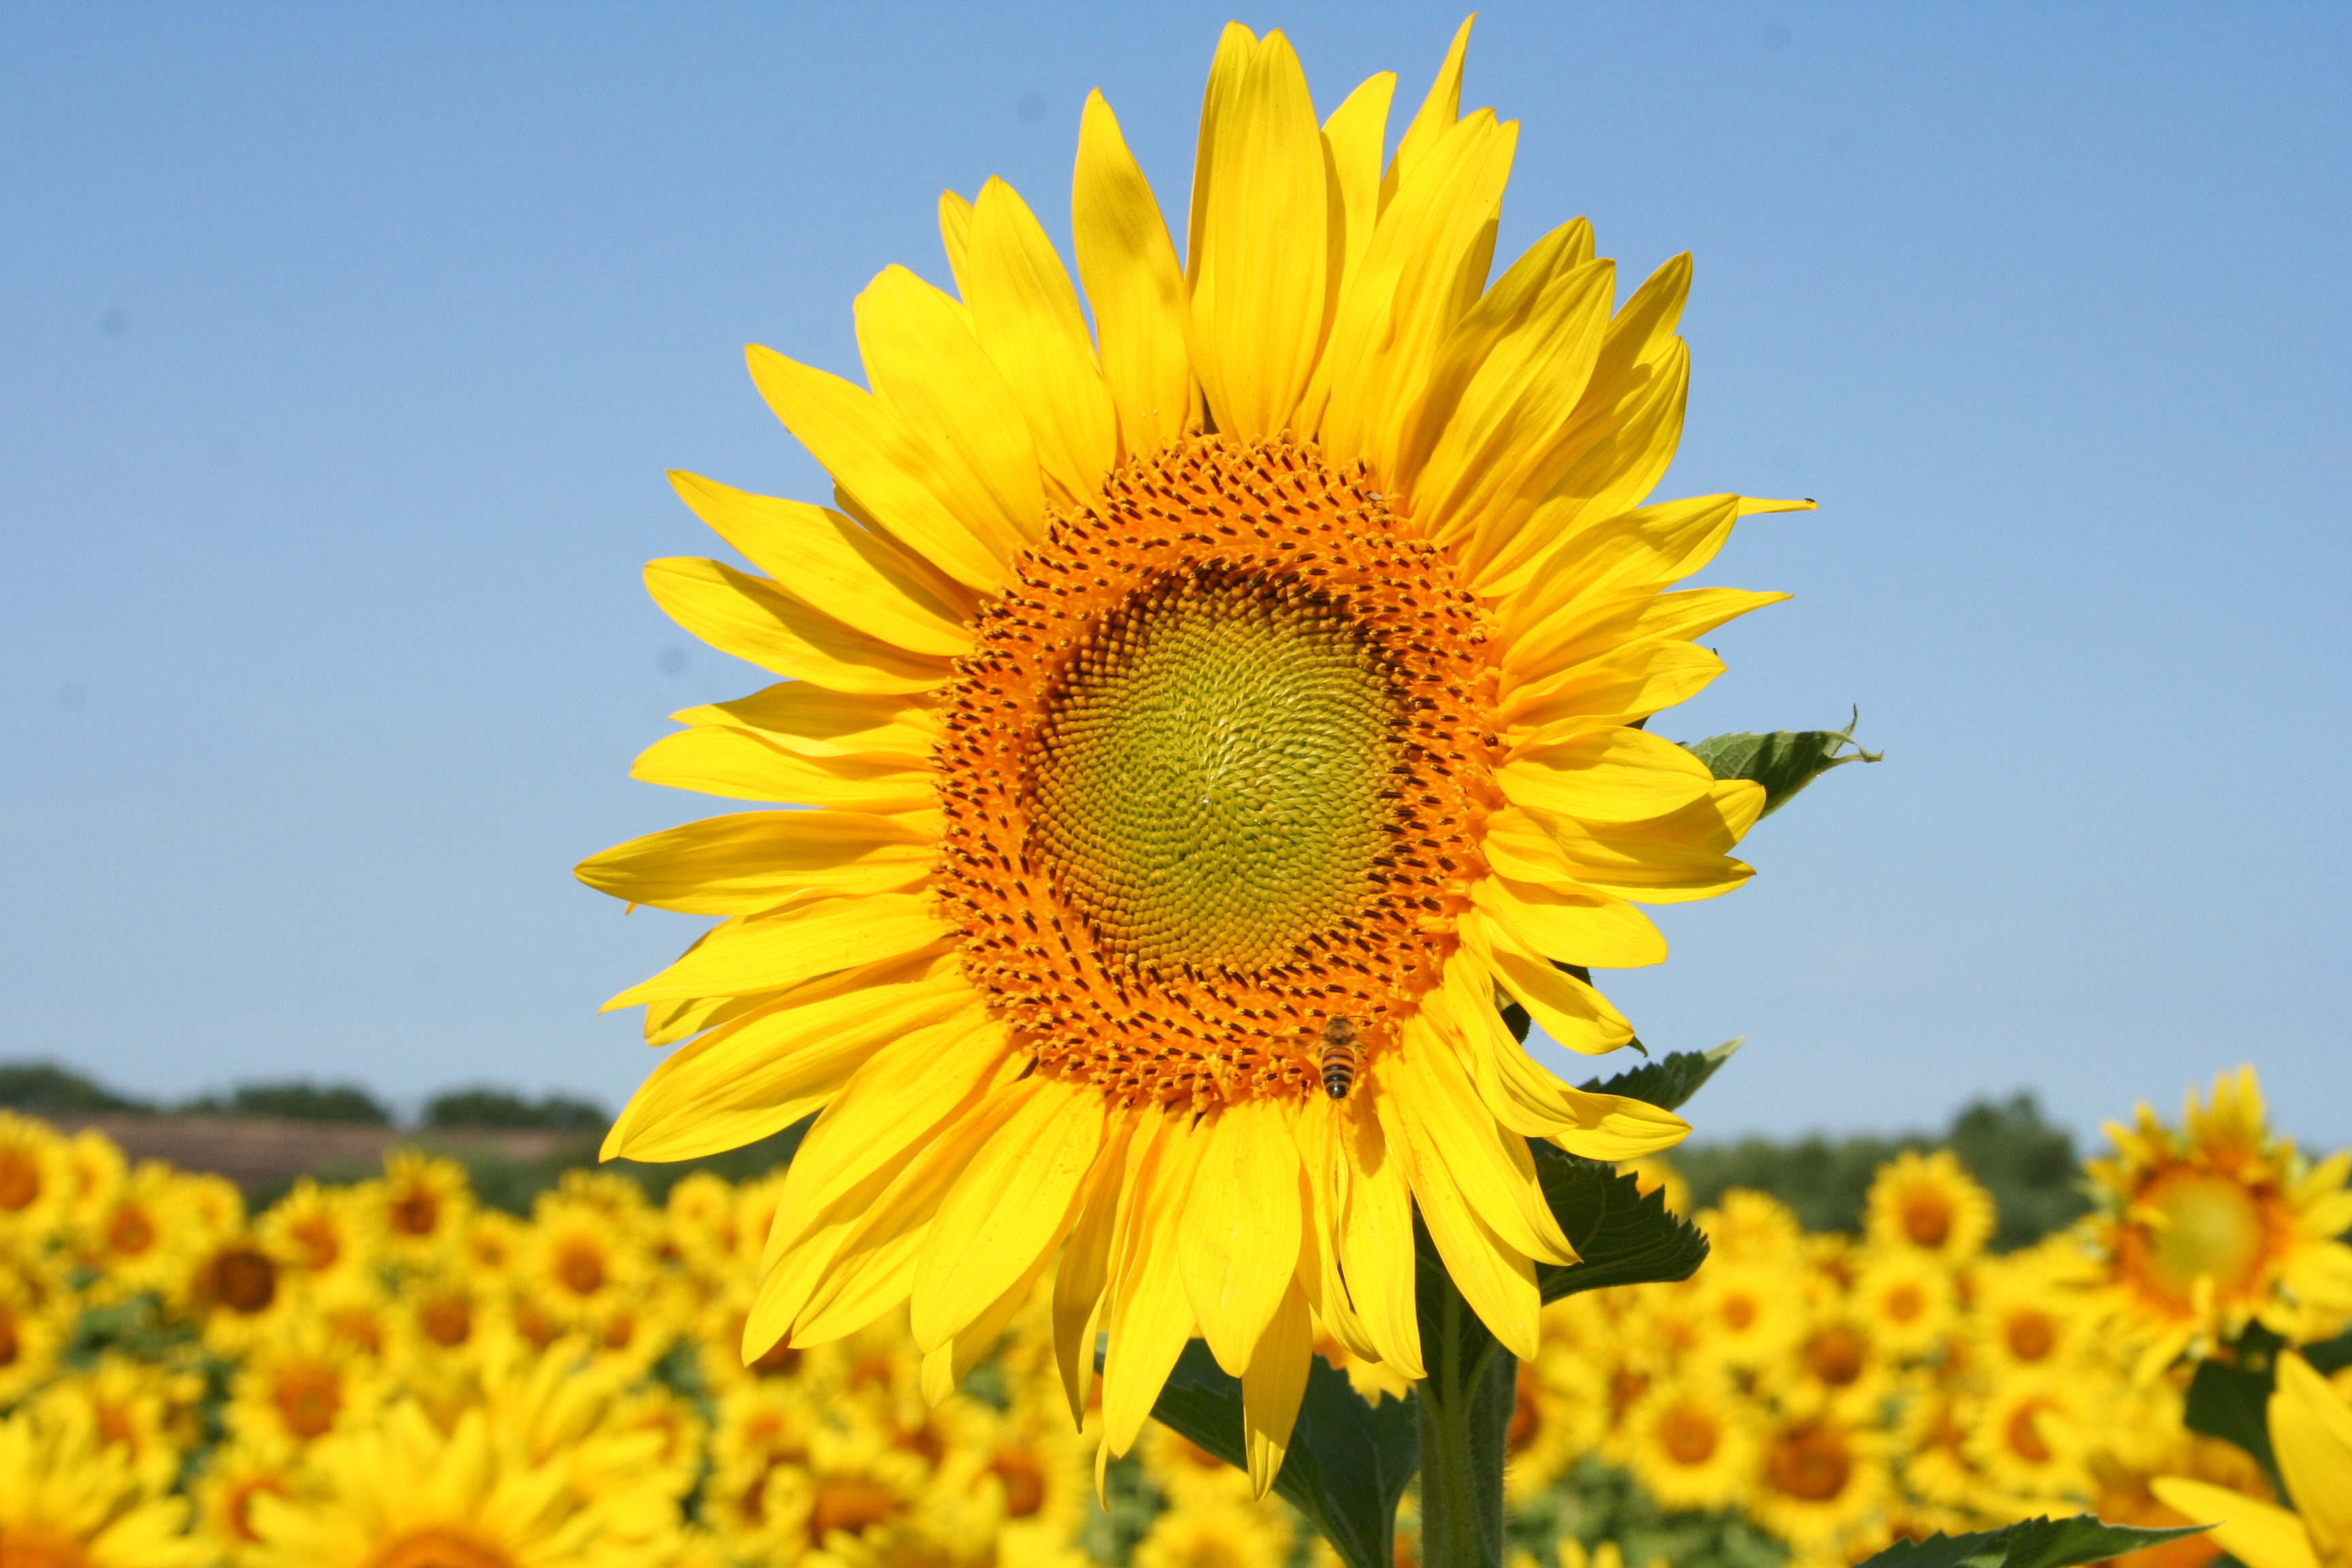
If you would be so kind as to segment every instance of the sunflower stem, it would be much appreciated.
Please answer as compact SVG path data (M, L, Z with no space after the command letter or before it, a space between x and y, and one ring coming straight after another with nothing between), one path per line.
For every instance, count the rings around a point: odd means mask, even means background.
M1422 1343L1428 1374L1418 1385L1421 1450L1421 1562L1423 1568L1500 1568L1504 1538L1503 1473L1506 1437L1516 1403L1517 1362L1492 1336L1442 1268L1428 1268L1425 1259L1420 1280Z

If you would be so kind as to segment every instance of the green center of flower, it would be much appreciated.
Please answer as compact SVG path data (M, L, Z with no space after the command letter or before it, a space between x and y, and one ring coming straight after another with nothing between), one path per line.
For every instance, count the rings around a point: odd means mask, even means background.
M2169 1180L2147 1200L2166 1222L2154 1229L2148 1257L2150 1271L2161 1286L2186 1300L2200 1276L2209 1276L2224 1294L2244 1287L2260 1266L2263 1254L2264 1228L2259 1205L2244 1185L2225 1177L2188 1173Z
M1104 950L1141 964L1252 970L1280 963L1311 937L1341 931L1374 890L1368 878L1385 842L1398 718L1392 683L1368 638L1347 613L1296 577L1168 574L1139 587L1120 609L1101 618L1071 652L1033 763L1037 837L1056 885L1088 921Z

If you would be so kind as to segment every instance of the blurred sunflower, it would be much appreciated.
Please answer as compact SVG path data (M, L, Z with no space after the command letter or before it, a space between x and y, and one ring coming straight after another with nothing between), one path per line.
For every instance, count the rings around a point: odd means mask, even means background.
M1897 1358L1922 1357L1937 1346L1956 1322L1957 1291L1951 1271L1939 1258L1907 1249L1876 1251L1866 1256L1853 1286L1854 1302L1873 1341L1888 1355Z
M2002 1381L1989 1393L1979 1409L1978 1423L1966 1440L1967 1450L1992 1489L2020 1509L2039 1508L2057 1502L2086 1500L2091 1489L2084 1388L2076 1380L2020 1373Z
M1825 1544L1870 1517L1889 1497L1892 1488L1882 1434L1821 1414L1790 1415L1774 1422L1763 1434L1748 1510L1757 1521L1800 1551Z
M47 1405L0 1418L0 1563L47 1568L199 1568L213 1555L205 1541L182 1533L189 1505L184 1498L164 1497L116 1447L101 1443L94 1424L83 1411Z
M179 1468L182 1454L198 1441L202 1428L196 1407L205 1389L201 1374L136 1360L111 1350L100 1354L95 1364L59 1378L42 1388L28 1403L57 1431L74 1431L85 1426L110 1461L118 1458L149 1491L159 1494L168 1489Z
M1625 1415L1617 1448L1642 1486L1665 1509L1723 1509L1740 1505L1751 1492L1759 1453L1754 1420L1727 1385L1707 1376L1685 1374L1654 1384Z
M257 1444L299 1447L368 1421L391 1392L391 1382L378 1363L348 1341L336 1337L324 1322L313 1318L256 1346L245 1358L232 1379L226 1419L231 1432Z
M1970 1261L1981 1251L1993 1228L1995 1215L1991 1198L1948 1150L1923 1155L1907 1150L1878 1172L1867 1194L1865 1225L1868 1240L1880 1247L1915 1249L1955 1266Z
M1281 1568L1290 1555L1291 1532L1279 1519L1242 1500L1225 1500L1171 1510L1159 1515L1131 1554L1132 1568Z
M2084 1352L2094 1322L2083 1310L2083 1294L2072 1285L2082 1274L2079 1257L2046 1246L1980 1262L1971 1273L1971 1357L1993 1373L2047 1371L2063 1365Z
M60 1348L69 1335L77 1312L71 1300L44 1299L18 1274L0 1265L0 1410L13 1405L27 1393L46 1383L54 1372Z
M75 1187L64 1142L47 1123L0 1109L0 1243L44 1243L68 1215Z
M427 1262L454 1243L465 1231L473 1210L473 1198L464 1167L455 1161L431 1156L413 1148L387 1151L383 1180L361 1185L357 1201L381 1247L392 1261L404 1264Z
M289 1500L307 1499L317 1488L298 1454L279 1442L231 1441L215 1446L205 1458L205 1468L192 1489L196 1510L196 1531L235 1568L247 1568L261 1541L252 1522L252 1503L262 1494Z
M326 1186L306 1176L299 1178L291 1191L264 1215L257 1227L264 1241L289 1264L289 1282L303 1288L337 1285L369 1273L374 1263L371 1228L354 1189L347 1186Z
M2084 1225L2105 1265L2100 1298L2105 1319L2140 1351L2139 1372L2146 1377L2184 1352L2201 1355L2256 1321L2293 1342L2325 1338L2352 1318L2352 1248L2338 1238L2352 1229L2352 1150L2313 1165L2287 1140L2271 1136L2256 1076L2248 1066L2214 1080L2209 1103L2189 1093L2182 1130L2169 1129L2143 1103L2133 1128L2109 1123L2114 1155L2087 1164L2102 1207Z
M1370 79L1318 126L1289 41L1230 26L1212 63L1182 267L1143 176L1099 95L1084 110L1073 203L1077 263L1100 338L1042 226L1003 181L940 205L958 298L892 267L856 306L869 391L755 347L753 381L836 483L835 510L673 476L685 501L770 578L694 559L652 563L653 595L687 629L786 679L751 698L701 709L637 760L635 776L709 794L817 807L716 817L617 847L580 867L586 882L626 900L725 919L674 965L607 1005L646 1005L649 1039L698 1037L658 1068L611 1131L606 1154L671 1160L746 1142L824 1110L790 1169L744 1350L826 1341L906 1299L936 1387L960 1380L1057 1255L1056 1324L1073 1409L1084 1406L1097 1330L1109 1331L1103 1411L1113 1452L1132 1445L1182 1342L1195 1333L1243 1384L1250 1472L1262 1492L1289 1436L1318 1318L1351 1352L1419 1376L1410 1215L1417 1208L1465 1296L1514 1354L1536 1353L1536 1265L1574 1256L1539 1194L1527 1135L1612 1162L1668 1147L1687 1130L1665 1111L1570 1088L1528 1057L1494 1005L1507 994L1571 1050L1610 1051L1633 1033L1582 973L1663 961L1666 944L1633 904L1712 898L1748 877L1728 855L1764 800L1639 726L1721 670L1691 639L1779 595L1667 589L1712 558L1740 515L1810 505L1720 495L1643 507L1679 440L1688 356L1675 331L1690 275L1677 258L1613 310L1615 278L1581 220L1559 226L1486 283L1517 126L1459 110L1464 30L1385 171L1380 160L1393 76ZM1352 1093L1326 1097L1319 1037L1337 1019L1353 1026Z

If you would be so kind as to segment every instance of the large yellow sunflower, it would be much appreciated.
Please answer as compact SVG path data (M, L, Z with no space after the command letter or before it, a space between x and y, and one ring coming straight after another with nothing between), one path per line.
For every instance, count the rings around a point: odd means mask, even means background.
M784 679L745 700L695 710L636 762L636 777L719 795L815 807L714 817L620 846L583 864L583 880L626 900L724 919L672 966L607 1005L646 1005L649 1040L682 1041L615 1123L606 1155L673 1160L746 1142L823 1109L786 1179L743 1349L826 1342L905 1301L935 1391L968 1368L1048 1269L1072 1407L1084 1407L1096 1331L1110 1336L1102 1410L1112 1452L1127 1451L1188 1336L1243 1380L1253 1481L1269 1486L1294 1419L1318 1320L1352 1352L1419 1377L1411 1223L1417 1208L1464 1295L1514 1354L1537 1353L1537 1266L1574 1258L1540 1194L1526 1137L1614 1162L1671 1146L1687 1129L1664 1110L1568 1088L1520 1048L1496 1007L1512 997L1562 1046L1597 1054L1633 1037L1585 970L1659 963L1666 944L1634 904L1711 898L1750 875L1728 854L1764 801L1640 726L1722 668L1693 638L1781 595L1669 588L1710 560L1741 514L1810 505L1717 495L1643 506L1679 440L1688 357L1675 330L1691 273L1677 257L1623 302L1583 220L1557 227L1488 281L1517 126L1458 108L1466 25L1384 169L1391 74L1367 80L1318 125L1290 43L1229 26L1210 69L1183 262L1102 98L1086 103L1072 197L1076 261L1096 331L1045 230L1001 180L940 209L954 295L893 266L856 300L867 389L753 347L757 387L836 482L833 510L677 475L678 494L766 576L698 559L654 562L649 589L688 631Z
M2141 1347L2139 1372L2147 1377L2184 1352L2201 1355L2256 1321L2291 1342L2324 1339L2352 1319L2352 1248L2337 1239L2352 1229L2352 1152L2343 1152L2314 1165L2287 1140L2272 1135L2255 1073L2247 1066L2216 1077L2209 1102L2189 1094L2182 1129L2168 1128L2143 1103L2132 1128L2108 1124L2115 1154L2088 1165L2102 1208L2084 1223L2105 1273L2098 1292L2103 1313L2128 1343Z

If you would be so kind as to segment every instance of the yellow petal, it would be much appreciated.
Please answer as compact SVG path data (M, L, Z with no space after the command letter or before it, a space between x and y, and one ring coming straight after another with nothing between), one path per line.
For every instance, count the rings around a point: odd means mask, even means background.
M1571 418L1604 340L1614 273L1608 261L1583 261L1552 272L1554 265L1590 245L1590 227L1580 220L1546 237L1557 258L1538 247L1466 314L1439 353L1435 385L1461 385L1455 399L1422 416L1444 415L1442 429L1425 429L1416 440L1428 442L1426 462L1411 483L1418 510L1440 540L1467 539L1517 529L1557 482L1564 468L1561 436ZM1532 260L1537 289L1522 300L1514 298L1512 281Z
M1097 90L1086 100L1073 185L1072 217L1076 264L1097 325L1101 374L1118 413L1122 446L1128 454L1146 454L1183 434L1192 378L1185 344L1186 305L1182 273L1159 205L1108 104Z
M1006 415L1019 395L980 342L971 310L904 268L887 267L856 300L856 318L860 351L875 395L911 429L923 433L934 453L933 483L950 491L958 516L1004 556L1042 537L1044 499L1036 445L1024 423Z
M1501 658L1507 668L1536 672L1562 669L1585 662L1625 643L1650 637L1694 638L1756 608L1787 600L1790 595L1717 588L1663 593L1651 586L1619 589L1595 595L1573 593L1564 574L1545 580L1501 607Z
M1457 918L1457 931L1465 947L1448 963L1469 961L1481 964L1495 983L1509 993L1554 1042L1582 1054L1601 1054L1618 1048L1633 1038L1631 1025L1593 987L1564 973L1538 954L1524 947L1510 929L1491 920L1485 910L1474 907Z
M1401 1155L1421 1215L1451 1279L1472 1308L1507 1351L1524 1360L1533 1360L1538 1342L1539 1296L1530 1258L1504 1243L1465 1196L1428 1142L1428 1133L1412 1121L1398 1093L1384 1093L1377 1102L1388 1145Z
M1532 1059L1501 1018L1481 978L1470 978L1467 965L1449 965L1440 1006L1472 1058L1474 1078L1482 1101L1502 1125L1527 1137L1546 1137L1570 1152L1588 1158L1613 1161L1632 1159L1673 1146L1687 1136L1689 1126L1673 1113L1632 1099L1589 1092L1566 1084Z
M1676 810L1706 795L1716 782L1705 764L1687 751L1649 732L1621 726L1603 726L1574 733L1517 754L1496 771L1497 782L1512 804L1596 822L1624 822L1649 819Z
M1471 889L1474 900L1496 921L1516 932L1521 945L1554 961L1584 967L1631 968L1665 962L1668 944L1648 919L1620 898L1568 885L1514 882L1499 876L1481 879Z
M1408 1025L1390 1073L1392 1092L1400 1099L1395 1119L1411 1139L1415 1196L1442 1175L1508 1248L1539 1261L1569 1265L1578 1258L1542 1194L1538 1171L1525 1140L1507 1131L1485 1107L1460 1056L1433 1019Z
M970 611L969 595L932 568L835 511L801 502L745 492L684 471L668 474L676 492L702 521L775 581L777 589L898 647L944 658L970 653L973 638L964 621Z
M1077 1217L1057 1267L1053 1300L1056 1361L1075 1423L1083 1426L1094 1373L1095 1330L1108 1274L1112 1243L1127 1176L1134 1124L1131 1115L1114 1118L1089 1175Z
M2322 1568L2322 1562L2302 1521L2291 1511L2210 1483L2181 1478L2155 1478L2148 1485L2158 1500L2193 1522L2216 1524L2209 1539L2249 1568Z
M761 731L762 739L802 756L857 759L904 767L929 768L939 731L936 719L923 696L842 694L802 681L775 684L746 698L683 710L670 716L677 722Z
M1042 1253L1025 1271L965 1328L922 1359L921 1386L928 1404L940 1406L996 1344L1019 1311L1028 1304L1052 1253ZM946 1222L936 1219L927 1230L927 1240L937 1237Z
M1255 1099L1229 1104L1208 1118L1196 1135L1202 1144L1184 1200L1179 1233L1184 1279L1194 1314L1212 1352L1227 1372L1239 1377L1291 1280L1299 1253L1301 1222L1300 1166L1283 1106L1269 1099Z
M1415 1262L1411 1186L1402 1158L1390 1148L1376 1110L1367 1095L1356 1094L1333 1108L1338 1151L1345 1165L1345 1200L1338 1237L1350 1300L1381 1361L1410 1379L1423 1377L1415 1293Z
M1663 817L1634 824L1587 824L1507 808L1490 816L1482 847L1491 866L1503 874L1523 880L1578 882L1639 903L1676 903L1715 897L1745 884L1753 869L1725 854L1753 822L1762 788L1746 781L1725 781L1704 798Z
M1092 499L1118 457L1118 422L1074 289L1050 241L1030 210L1011 187L993 176L983 185L972 216L965 291L980 342L1003 373L1013 395L1011 407L987 411L1001 418L1024 415L1041 463L1074 502Z
M755 384L782 422L890 537L963 584L986 595L999 590L1005 575L1002 556L960 519L929 482L935 458L925 443L872 395L838 378L753 344L746 356Z
M1181 1119L1164 1117L1131 1184L1115 1243L1103 1392L1104 1447L1112 1455L1123 1455L1132 1445L1195 1325L1179 1255L1178 1220L1199 1143Z
M1195 179L1195 226L1189 262L1191 358L1219 429L1243 438L1277 433L1290 425L1324 339L1331 275L1330 198L1322 141L1302 69L1286 38L1277 30L1256 41L1238 24L1227 24L1204 100Z
M1293 1281L1261 1335L1242 1374L1245 1454L1254 1496L1262 1500L1273 1486L1280 1469L1306 1387L1313 1352L1310 1321L1306 1297Z
M604 1139L599 1158L667 1161L695 1158L754 1142L823 1107L876 1050L908 1033L944 1026L969 1035L979 1020L977 1002L951 956L940 952L865 965L793 990L751 1015L721 1024L664 1059L634 1095Z
M908 693L936 689L952 678L952 668L943 659L911 653L855 629L777 591L772 584L711 561L696 558L671 558L647 563L643 575L650 595L679 626L709 646L779 674L852 694Z
M644 1021L644 1036L648 1046L664 1047L773 1004L783 992L779 992L706 998L690 998L647 1005Z
M912 1331L919 1347L928 1352L967 1330L991 1304L1034 1269L1060 1244L1075 1220L1081 1187L1101 1144L1106 1102L1094 1088L1036 1077L1018 1087L1018 1105L956 1179L918 1267L910 1305Z
M1330 449L1362 453L1380 480L1393 487L1438 353L1454 328L1481 296L1493 245L1497 212L1516 142L1517 124L1499 124L1483 109L1445 131L1394 199L1387 202L1360 267L1345 281L1318 382L1329 390L1321 423L1323 440Z
M1316 1321L1353 1355L1378 1361L1380 1351L1363 1329L1349 1297L1338 1244L1348 1188L1346 1164L1336 1142L1339 1102L1316 1103L1311 1100L1291 1120L1305 1180L1300 1255L1296 1276Z
M1545 679L1513 687L1500 706L1513 747L1537 748L1601 722L1632 724L1697 695L1726 668L1718 655L1682 639L1666 637L1630 642L1582 664L1550 673Z
M746 813L698 821L635 839L584 860L574 870L581 881L625 901L695 914L731 915L757 911L809 889L860 893L896 889L925 875L937 852L932 838L891 817L853 813L810 811Z
M1381 202L1384 208L1401 184L1412 173L1424 155L1459 121L1463 74L1467 42L1475 18L1475 13L1461 23L1430 89L1403 135L1381 189Z
M1357 267L1370 246L1379 211L1384 130L1398 78L1393 72L1380 72L1363 81L1325 121L1322 134L1333 172L1344 238L1341 274L1329 281L1334 291L1344 286L1344 278Z
M699 726L666 736L640 753L632 765L633 779L737 799L835 806L877 813L901 813L930 808L937 801L930 770L850 758L833 760L799 756L751 731L716 726Z
M2352 1558L2352 1405L2298 1352L2282 1353L2276 1364L2276 1387L2268 1404L2268 1423L2281 1474L2324 1561L2337 1563ZM2244 1075L2250 1113L2259 1125L2259 1097L2249 1072Z
M936 898L928 894L887 893L860 897L818 898L773 913L735 918L715 929L697 947L660 973L605 1003L604 1011L651 1000L777 989L821 973L915 952L948 936Z
M968 273L971 227L973 213L972 205L952 190L941 193L939 203L939 217L943 248L960 294L969 295Z

